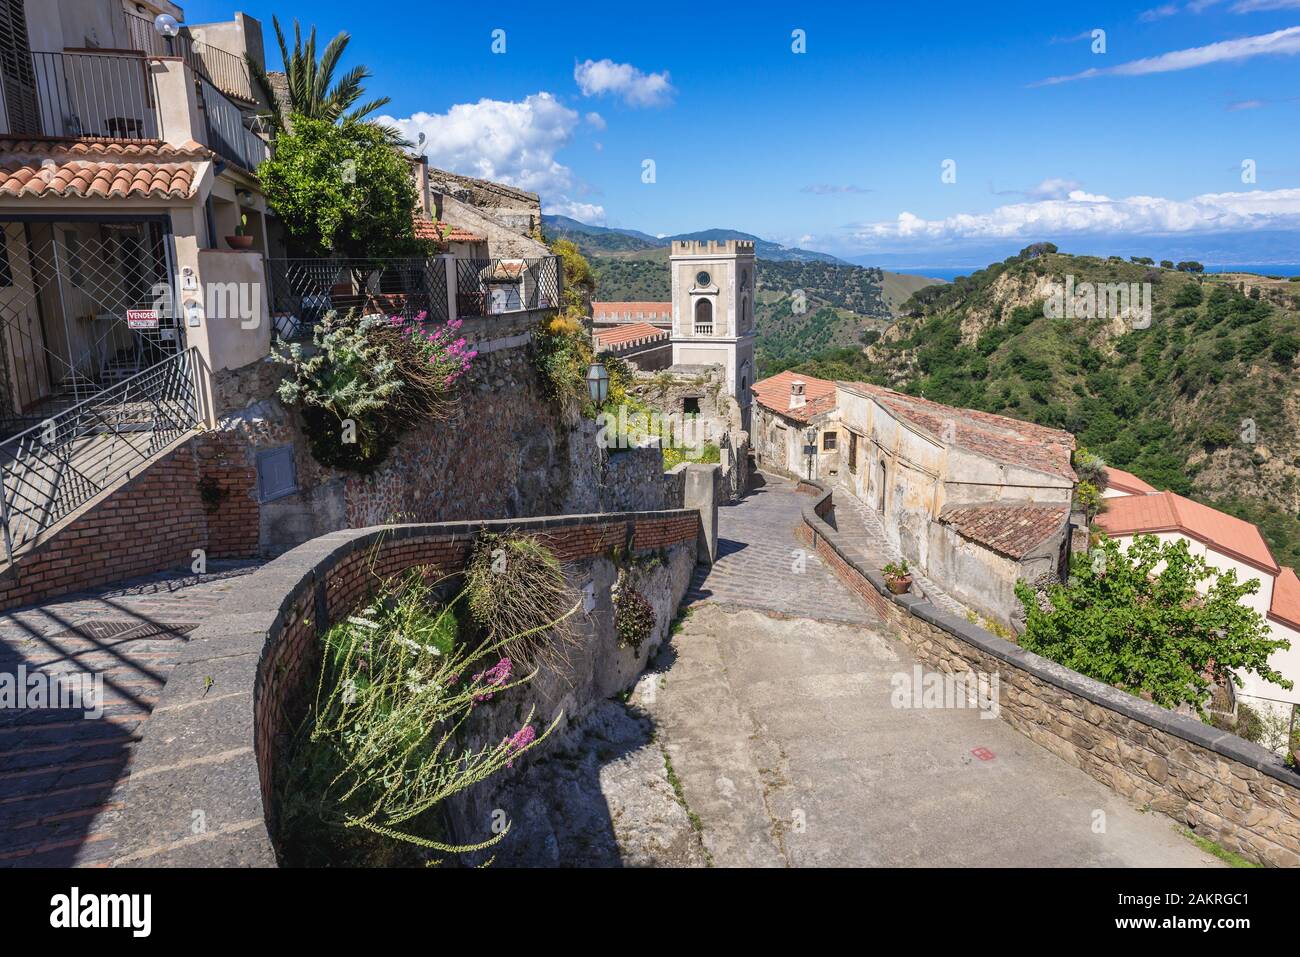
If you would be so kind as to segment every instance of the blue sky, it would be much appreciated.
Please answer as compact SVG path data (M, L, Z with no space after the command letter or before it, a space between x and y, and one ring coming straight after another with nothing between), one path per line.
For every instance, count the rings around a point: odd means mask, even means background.
M957 263L1043 238L1080 252L1111 246L1176 248L1184 255L1232 248L1242 261L1300 261L1292 233L1300 227L1300 0L1204 0L1091 4L1002 3L981 11L968 4L751 4L737 6L721 21L683 5L561 4L384 4L384 13L331 0L296 5L249 3L241 7L267 24L268 58L275 59L269 16L315 23L326 38L345 28L354 36L346 64L365 63L374 74L369 90L393 97L385 113L426 136L431 163L536 189L548 210L603 224L665 234L721 226L865 260ZM189 22L227 18L233 7L208 1L185 5ZM941 182L942 161L955 160L956 183ZM492 53L493 30L505 30L505 54ZM806 53L792 52L793 30L805 31ZM1094 29L1105 30L1105 52L1093 53ZM1256 181L1243 183L1242 163L1253 159ZM655 161L655 183L642 182L646 159Z

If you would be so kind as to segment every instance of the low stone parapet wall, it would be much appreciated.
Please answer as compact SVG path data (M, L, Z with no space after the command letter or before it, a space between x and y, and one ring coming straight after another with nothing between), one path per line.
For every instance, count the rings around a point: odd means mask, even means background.
M923 665L947 673L997 676L999 715L1023 734L1137 805L1163 812L1193 831L1250 860L1270 866L1300 866L1300 776L1265 748L1070 670L950 614L913 595L891 595L880 569L851 557L833 526L833 493L824 485L804 480L798 489L814 494L804 508L799 534L843 581L882 616Z
M677 605L687 589L697 553L701 516L697 509L671 510L455 523L386 526L334 532L298 546L245 579L189 641L181 661L171 673L136 755L117 832L120 865L165 866L275 866L274 798L276 759L314 694L321 635L367 600L382 581L419 566L439 565L445 574L463 570L478 535L514 532L535 535L553 551L569 576L590 583L595 606L584 618L574 675L538 675L536 693L572 720L637 677L654 648L666 637ZM616 550L627 556L656 556L646 566L641 586L656 610L656 633L638 649L616 647L610 591L617 572L609 556Z

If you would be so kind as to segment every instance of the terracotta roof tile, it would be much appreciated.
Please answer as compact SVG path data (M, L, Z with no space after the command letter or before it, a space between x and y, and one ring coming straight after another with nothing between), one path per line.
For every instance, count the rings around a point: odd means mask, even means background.
M1300 630L1300 580L1294 570L1288 567L1282 567L1275 579L1270 616Z
M438 242L465 242L469 243L486 242L486 238L461 227L434 220L417 213L414 217L415 236L420 239L426 239Z
M606 329L596 330L593 335L596 345L603 350L655 341L666 341L671 334L666 330L643 322L623 325Z
M993 503L984 505L949 505L941 510L939 520L965 538L998 553L1016 560L1021 559L1036 547L1064 528L1068 515L1068 506L1063 504Z
M1152 493L1158 490L1130 472L1107 465L1104 469L1107 478L1108 488L1134 495Z
M948 406L922 398L903 394L883 387L861 382L844 382L843 387L869 396L896 416L928 433L940 442L947 441L956 446L1001 462L1061 476L1073 481L1077 478L1070 463L1075 444L1074 436L1067 432L996 414Z
M836 384L831 381L787 371L757 382L751 387L754 400L764 407L789 419L805 422L818 415L835 410L837 403ZM805 384L805 405L794 409L790 409L791 383L799 380Z
M1275 576L1280 569L1255 525L1171 492L1158 493L1116 497L1106 500L1106 509L1096 519L1097 524L1112 537L1161 532L1178 532L1226 555L1237 558Z
M194 141L178 147L156 141L98 140L26 140L0 137L0 197L65 197L107 199L145 198L154 199L186 199L192 196L198 179L194 163L211 159L214 153Z
M672 307L671 302L645 301L592 301L594 321L615 322L657 320L661 322L671 321ZM624 318L628 313L632 316L631 320Z

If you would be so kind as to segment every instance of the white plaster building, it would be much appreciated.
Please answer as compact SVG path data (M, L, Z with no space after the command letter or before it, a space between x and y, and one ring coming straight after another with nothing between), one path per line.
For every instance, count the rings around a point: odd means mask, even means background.
M672 242L670 260L672 295L672 346L674 367L720 366L724 371L726 391L735 398L740 408L744 428L748 429L754 362L754 319L755 259L753 242L740 240L706 241L683 240Z
M802 478L832 480L838 475L840 460L839 446L840 432L836 384L832 381L786 371L755 383L752 388L753 396L751 442L759 468ZM815 451L809 455L810 444Z
M1244 684L1236 695L1256 707L1288 708L1300 704L1300 582L1294 570L1279 566L1255 525L1171 492L1135 490L1139 486L1152 487L1123 471L1107 467L1106 508L1095 522L1125 549L1139 534L1152 534L1162 542L1185 540L1193 554L1202 556L1210 566L1221 571L1236 570L1238 581L1259 580L1259 591L1243 601L1264 616L1274 638L1284 638L1292 644L1289 650L1275 652L1269 664L1296 685L1289 691L1250 673L1241 674Z

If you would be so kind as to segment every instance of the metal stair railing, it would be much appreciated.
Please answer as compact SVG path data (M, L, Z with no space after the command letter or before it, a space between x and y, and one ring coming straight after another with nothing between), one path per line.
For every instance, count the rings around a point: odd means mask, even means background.
M0 522L8 561L104 490L151 460L162 450L200 423L201 405L197 374L200 363L194 349L180 352L0 443Z

